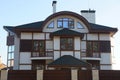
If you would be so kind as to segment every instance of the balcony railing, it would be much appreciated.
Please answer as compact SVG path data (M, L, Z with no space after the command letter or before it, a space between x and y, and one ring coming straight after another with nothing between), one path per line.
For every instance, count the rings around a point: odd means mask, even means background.
M53 57L53 51L46 51L44 52L32 52L31 57Z
M96 52L92 53L87 53L85 49L81 51L81 56L84 57L89 57L96 58L100 58L100 53L98 52L94 53Z

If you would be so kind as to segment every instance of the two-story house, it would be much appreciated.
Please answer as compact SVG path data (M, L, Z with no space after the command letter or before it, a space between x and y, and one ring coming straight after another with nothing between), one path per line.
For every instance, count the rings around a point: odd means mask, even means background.
M81 11L81 15L77 13L68 11L55 12L56 1L54 1L53 4L53 11L54 13L49 16L43 21L35 22L21 25L17 26L4 26L4 28L8 33L7 42L8 48L8 52L7 63L8 67L13 66L14 71L15 70L22 70L41 69L47 69L47 65L65 55L70 55L76 58L92 64L92 67L97 69L108 70L112 69L112 51L113 45L111 44L111 40L114 35L117 31L117 28L114 28L106 26L95 24L95 10L83 10Z

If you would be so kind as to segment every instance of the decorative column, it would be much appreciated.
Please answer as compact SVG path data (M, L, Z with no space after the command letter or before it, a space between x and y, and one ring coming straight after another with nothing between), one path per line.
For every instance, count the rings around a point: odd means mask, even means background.
M92 70L92 80L99 80L99 71L97 70Z
M43 70L37 70L37 80L43 80Z
M78 70L71 70L71 80L78 80Z

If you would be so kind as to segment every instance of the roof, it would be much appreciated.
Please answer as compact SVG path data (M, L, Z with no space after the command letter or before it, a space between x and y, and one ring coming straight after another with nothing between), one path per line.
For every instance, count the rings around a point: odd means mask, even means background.
M91 64L88 63L82 60L80 60L70 55L65 55L61 57L49 64L48 63L48 67L91 67Z
M41 27L44 21L38 21L40 22L35 22L21 25L15 26L4 26L4 29L7 31L15 32L16 31L17 33L18 30L23 31L40 31L41 29Z
M81 36L79 37L83 38L84 34L79 32L74 31L67 28L63 28L63 29L56 31L50 34L50 37L57 36Z
M82 13L95 13L95 10L89 10L91 9L87 10L81 10Z
M58 12L53 14L48 17L43 21L40 21L26 24L17 26L12 26L14 27L10 26L4 26L4 29L8 31L14 32L27 31L41 31L41 33L44 26L45 26L48 21L56 17L63 15L68 15L73 16L81 20L87 27L90 33L95 32L105 32L103 33L109 32L110 34L110 32L114 33L117 32L117 28L114 28L106 26L96 24L90 23L83 17L80 15L76 13L68 11L60 11L62 12Z
M89 23L91 28L91 32L117 32L117 28L114 28L102 25L95 24L91 23Z

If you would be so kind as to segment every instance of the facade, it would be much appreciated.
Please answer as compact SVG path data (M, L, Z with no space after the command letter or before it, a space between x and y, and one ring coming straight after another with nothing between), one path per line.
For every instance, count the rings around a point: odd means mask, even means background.
M95 69L108 70L112 69L112 49L113 47L111 39L117 31L117 28L113 28L106 26L95 24L95 11L93 10L82 10L81 13L82 15L73 12L65 11L58 12L52 11L56 13L54 13L48 17L43 21L36 22L17 26L4 26L4 28L8 33L7 41L8 49L8 58L7 63L10 68L12 65L14 70L26 70L43 69L47 69L48 64L61 57L65 55L70 55L76 58L92 64L92 68ZM88 15L87 16L87 17L84 16Z

